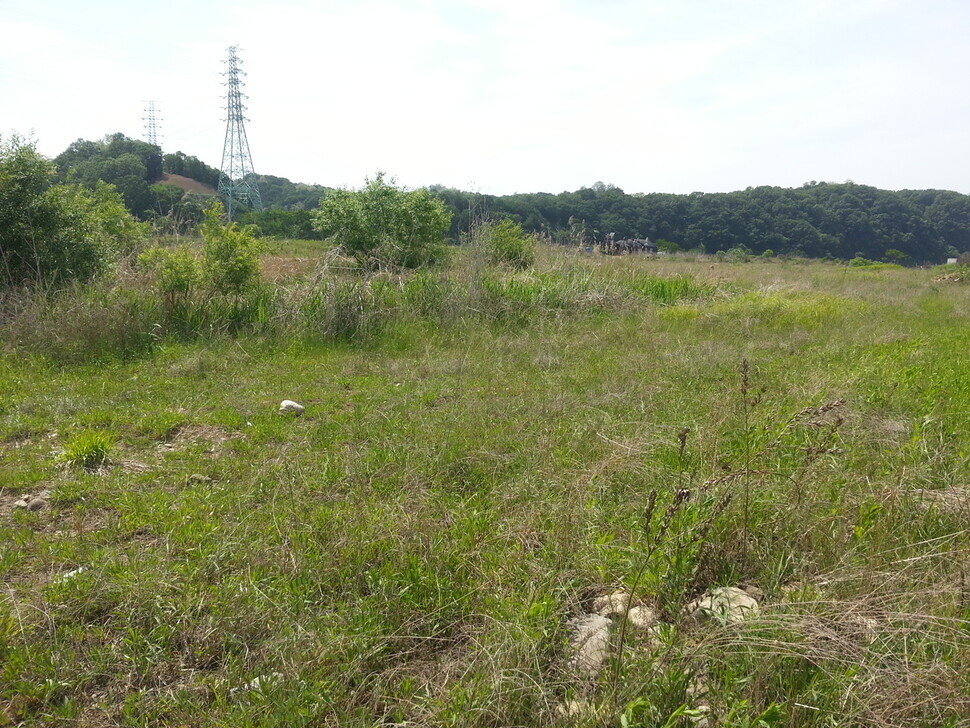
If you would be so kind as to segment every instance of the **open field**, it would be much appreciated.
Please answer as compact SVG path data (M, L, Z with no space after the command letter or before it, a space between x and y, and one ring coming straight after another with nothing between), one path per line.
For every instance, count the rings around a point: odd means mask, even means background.
M279 288L265 314L233 336L196 317L190 336L147 328L86 347L73 339L86 328L115 332L122 323L99 324L94 305L57 305L47 342L32 335L43 316L23 312L1 329L9 344L0 368L0 726L693 726L970 726L970 285L936 280L938 270L866 270L816 263L614 258L546 248L533 272L483 274L462 256L445 272L360 285L336 268L321 271L306 244L265 262ZM575 665L573 620L592 611L595 598L622 588L655 613L659 623L646 631L614 616L606 663L590 677ZM747 587L760 598L759 612L738 623L686 615L689 602L718 586ZM153 323L156 309L132 307L124 321ZM276 413L283 398L306 405L302 418ZM125 356L111 356L112 345L138 341Z

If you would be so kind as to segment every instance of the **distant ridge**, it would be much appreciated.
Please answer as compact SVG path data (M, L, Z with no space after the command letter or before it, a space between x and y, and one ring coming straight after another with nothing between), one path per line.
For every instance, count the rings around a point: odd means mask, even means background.
M163 173L157 183L162 184L168 184L178 187L188 193L209 196L213 196L218 194L217 190L211 186L185 176L175 174Z

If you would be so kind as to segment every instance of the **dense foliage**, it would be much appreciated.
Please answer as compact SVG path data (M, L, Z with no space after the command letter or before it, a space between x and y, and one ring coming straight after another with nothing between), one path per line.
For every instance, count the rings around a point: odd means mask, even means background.
M195 180L214 188L218 186L220 174L219 170L207 165L196 157L185 155L181 150L173 154L166 154L163 158L163 169L165 173L184 176Z
M587 245L600 242L611 232L619 239L648 237L660 244L662 250L698 250L710 253L738 249L753 253L844 259L861 258L909 264L939 263L970 249L970 196L943 190L888 191L853 183L808 183L799 188L759 187L729 193L629 194L614 186L599 183L571 192L490 196L437 186L428 189L453 213L448 236L455 241L470 230L474 219L484 214L495 219L510 218L528 232L540 232L563 244ZM116 185L130 211L140 219L171 219L176 227L201 221L201 208L175 187L157 183L163 172L185 176L214 187L218 185L219 171L182 152L163 155L158 147L114 133L97 142L78 140L55 159L61 181L73 180L93 188L99 180ZM244 222L257 225L262 234L293 238L320 238L323 234L313 227L311 213L332 190L320 185L296 183L282 177L259 175L257 180L265 211L245 213Z
M315 184L295 183L286 178L269 175L256 175L256 180L264 207L290 211L310 210L317 207L321 199L331 188Z
M128 214L119 196L111 185L99 181L91 190L75 185L56 185L54 164L37 153L33 145L14 138L0 145L0 287L35 282L54 284L67 280L86 279L104 270L112 259L131 251L143 237L144 231Z
M158 146L131 139L120 133L114 133L99 141L77 140L55 158L59 180L79 183L92 188L99 182L107 182L114 185L121 194L129 211L138 216L153 207L154 197L149 188L152 183L160 179L163 171L163 162L161 150Z
M218 186L219 172L195 157L179 152L163 155L160 147L115 132L98 141L78 139L54 159L59 181L78 183L92 189L100 183L107 182L115 186L120 193L129 212L142 220L169 218L177 224L182 221L193 223L201 220L201 206L177 186L161 183L164 174L180 175L213 187Z
M361 190L334 190L321 201L320 208L313 213L314 229L331 238L348 254L352 256L365 268L397 267L415 268L435 262L442 255L444 238L452 217L440 199L436 198L426 189L406 190L386 181L382 173L378 173L374 179L369 179Z
M270 209L266 209L259 211L247 211L241 214L238 219L240 223L255 226L263 236L307 240L322 239L323 235L313 228L313 219L311 210L300 209L296 210Z
M757 187L730 193L652 194L627 194L620 189L600 183L574 192L518 194L500 197L479 195L440 187L431 188L453 212L452 237L467 229L472 218L483 211L497 217L507 216L521 223L527 231L545 232L561 243L596 243L612 231L619 238L645 237L666 241L666 249L697 249L710 253L745 247L752 252L849 259L855 257L913 263L935 263L970 248L970 196L938 190L892 192L849 182L841 184L812 182L800 188Z

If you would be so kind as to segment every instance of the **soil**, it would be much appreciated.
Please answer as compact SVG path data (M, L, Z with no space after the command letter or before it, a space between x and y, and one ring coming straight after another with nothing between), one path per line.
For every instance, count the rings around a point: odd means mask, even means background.
M174 185L189 193L203 195L214 195L218 194L217 189L191 178L180 175L163 173L157 183Z

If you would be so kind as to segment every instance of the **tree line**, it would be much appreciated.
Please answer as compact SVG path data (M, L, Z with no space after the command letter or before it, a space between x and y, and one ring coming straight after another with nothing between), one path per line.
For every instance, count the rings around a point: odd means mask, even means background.
M628 194L617 187L600 183L572 192L485 196L442 187L432 188L455 213L451 234L458 237L476 216L510 217L528 231L542 233L559 243L596 244L613 232L617 238L650 238L668 250L693 250L710 253L740 248L755 254L780 254L809 257L850 259L856 257L917 263L937 263L970 249L970 196L944 190L913 190L889 191L853 183L809 183L799 188L758 187L730 193Z
M847 259L858 257L916 264L936 263L970 250L970 196L946 190L913 190L891 191L854 183L809 182L799 188L753 187L737 192L676 194L664 193L629 194L617 187L600 183L571 192L492 196L436 185L428 188L453 214L448 238L457 243L479 218L510 219L530 233L539 233L560 244L593 245L604 241L611 232L618 238L650 238L666 250L693 250L710 253L739 249L752 253ZM158 184L163 172L182 175L216 188L220 172L185 153L163 154L159 147L114 133L98 141L78 140L54 160L60 180L94 187L101 181L116 186L130 212L140 220L183 219L190 224L202 219L202 206L174 186ZM333 190L324 186L295 183L283 177L257 175L265 210L244 213L239 221L257 225L265 235L313 239L322 235L311 226L311 213Z

